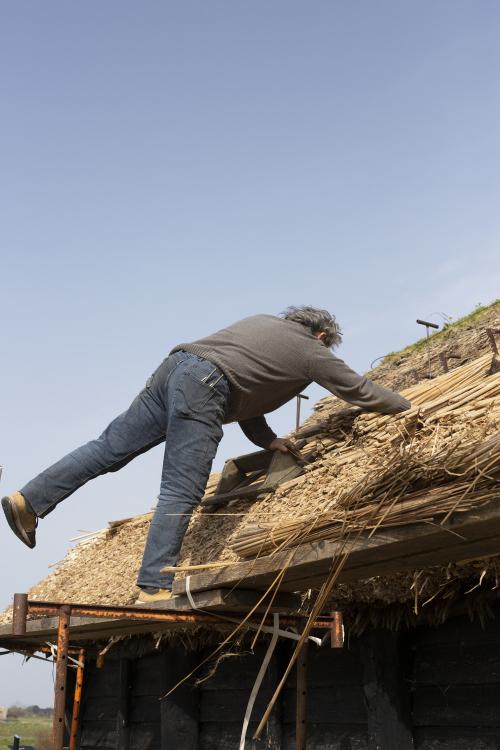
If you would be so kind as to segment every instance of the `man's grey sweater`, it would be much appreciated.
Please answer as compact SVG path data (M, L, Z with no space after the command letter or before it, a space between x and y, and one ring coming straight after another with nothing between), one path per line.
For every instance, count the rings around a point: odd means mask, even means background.
M231 395L225 422L238 421L246 436L257 445L266 448L276 436L267 423L263 415L278 408L300 393L312 382L316 382L343 400L367 410L388 414L406 410L412 405L400 395L374 383L365 377L357 374L338 358L306 327L299 323L269 315L256 315L242 320L207 337L191 343L178 344L172 351L184 350L209 360L225 374L231 385Z

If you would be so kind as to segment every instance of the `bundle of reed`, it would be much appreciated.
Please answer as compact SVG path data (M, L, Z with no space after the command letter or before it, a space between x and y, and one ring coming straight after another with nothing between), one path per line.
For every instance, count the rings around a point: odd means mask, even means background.
M360 436L375 432L380 434L389 423L410 419L418 415L427 422L437 421L450 413L455 413L459 410L465 410L472 401L485 402L478 404L478 412L485 413L492 401L497 401L497 408L500 407L500 373L490 374L492 370L492 354L485 354L471 362L431 380L426 380L402 391L400 393L412 403L412 408L399 414L382 415L373 413L360 415L356 421L356 429ZM335 432L346 419L341 409L338 417L334 414L330 417L327 432Z
M429 445L434 442L434 432L429 432L426 440L397 456L392 455L378 469L346 491L339 493L322 512L272 524L253 526L242 529L230 542L232 549L242 557L253 557L274 552L308 542L341 539L345 534L364 530L373 532L376 528L412 524L420 522L433 522L438 518L448 519L452 512L469 510L498 497L498 485L500 481L500 431L483 440L467 439L462 435L448 442L438 451L429 450Z

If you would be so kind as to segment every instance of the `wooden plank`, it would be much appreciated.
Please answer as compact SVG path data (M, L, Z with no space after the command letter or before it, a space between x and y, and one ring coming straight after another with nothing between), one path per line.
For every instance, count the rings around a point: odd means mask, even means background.
M398 634L385 630L371 630L360 639L361 653L364 674L363 683L367 712L368 746L369 750L378 750L382 747L386 750L415 750L411 726L409 683L404 678L400 663Z
M500 553L500 535L498 530L493 537L447 547L447 546L429 551L413 554L408 557L397 557L356 565L354 561L350 561L339 577L339 582L348 583L378 575L378 576L389 575L399 572L418 570L437 565L446 565L450 562L459 562L489 555L496 555ZM293 571L282 587L283 591L298 591L319 586L324 582L325 572L320 575L311 574L298 578L293 578Z
M327 724L332 725L353 724L366 725L367 718L362 685L351 685L333 686L328 689L320 688L310 685L308 689L308 708L307 719L310 724ZM296 690L287 686L283 692L282 716L284 724L295 724L296 714Z
M142 696L158 696L164 693L164 671L163 654L157 650L143 655L138 658L134 659L133 666L131 694L133 700Z
M500 716L499 712L500 698L500 684L491 685L485 685L417 686L414 695L413 719L415 726L470 727L496 727L500 730Z
M308 739L310 750L368 750L366 731L364 728L357 725L350 725L346 724L337 726L330 724L312 724L308 730ZM280 750L295 750L295 725L285 725L283 732L283 740ZM233 750L238 745L233 745L229 750ZM255 745L255 750L259 750L259 746ZM385 747L380 750L387 750ZM472 750L470 747L466 750Z
M193 686L192 682L187 682L180 686L170 695L159 701L161 720L161 750L198 750L199 726L199 690ZM187 652L182 648L171 646L162 655L163 659L162 672L164 679L162 695L164 695L191 671L197 665L200 655L193 651Z
M209 611L234 612L245 612L255 607L262 595L254 590L247 590L243 588L233 591L218 588L210 591L205 591L193 594L193 599L197 609L201 609ZM144 608L160 609L170 612L189 612L193 611L187 596L181 594L166 602L160 603L145 604ZM300 606L300 596L285 593L277 595L269 612L278 612L283 613L288 611L295 612ZM264 611L268 605L260 606L257 611Z
M96 697L87 697L85 702L84 721L107 721L116 720L118 705L117 695L107 695Z
M163 747L161 740L160 725L156 722L151 722L143 721L140 723L132 724L130 732L130 750L157 750Z
M262 484L256 486L252 485L247 487L238 488L222 494L217 494L204 498L201 504L202 509L206 507L217 507L228 503L233 500L253 499L272 492L276 489L276 485L266 485Z
M363 680L358 640L351 636L349 645L339 649L333 649L327 646L320 648L310 648L308 661L309 679L309 687L328 689L335 686L361 685Z
M496 728L479 727L469 728L453 728L426 727L415 729L415 739L417 750L498 750L499 746L498 741L500 731Z
M250 694L250 690L229 690L222 689L215 691L203 691L201 696L200 709L200 722L215 721L219 723L231 723L235 721L239 722L241 728ZM267 706L272 694L266 691L259 691L255 701L253 716L254 719L260 719Z
M202 723L200 730L199 744L196 750L236 750L239 748L241 732L241 723L234 722L228 723L226 722L220 723L216 721ZM268 735L266 730L264 734L264 740L253 740L252 737L257 727L257 722L250 722L247 733L247 740L245 744L245 750L282 750L281 744L276 744L274 737ZM178 750L183 750L183 748L178 748Z
M129 750L130 730L130 661L127 659L120 659L119 665L118 690L118 708L116 718L116 750Z
M493 554L500 551L500 503L494 502L477 510L456 514L444 525L419 524L382 530L370 537L364 536L349 544L350 554L340 580L347 581L440 563L471 558L480 554ZM224 568L191 576L191 591L201 591L221 587L238 587L264 589L287 563L291 551L287 550L274 555L230 565ZM321 541L296 547L291 565L285 574L282 590L299 590L315 577L319 579L329 571L333 558L343 550L339 542ZM184 592L184 581L174 581L174 593Z
M418 648L415 661L415 679L419 685L439 685L443 686L461 684L485 685L491 683L500 683L500 646L497 629L497 643L486 645L480 643L467 645L459 643L430 645ZM480 627L476 625L478 632Z
M478 646L480 645L497 648L499 641L499 624L500 608L497 604L493 609L496 614L495 619L488 620L482 625L477 620L471 621L469 616L452 617L437 627L431 626L421 626L416 629L416 641L417 653L422 649L432 646L452 646L458 649L464 647Z
M84 720L80 737L80 741L79 750L84 750L96 748L106 748L110 750L115 750L116 744L116 725L114 720L101 722L89 721Z
M140 696L133 696L130 702L130 710L129 721L131 725L136 724L141 724L144 722L157 725L159 734L160 726L161 702L159 698L163 693L163 689L154 695Z
M93 699L99 699L102 697L116 696L119 683L119 661L106 660L106 669L99 669L96 667L95 660L87 660L85 669L86 673L85 678L85 701ZM118 703L117 702L111 713L110 718L115 716Z

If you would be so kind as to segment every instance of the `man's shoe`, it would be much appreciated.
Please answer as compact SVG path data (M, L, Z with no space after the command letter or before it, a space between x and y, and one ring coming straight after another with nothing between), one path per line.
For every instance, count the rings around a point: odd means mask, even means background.
M36 543L36 530L38 519L35 513L29 507L23 495L19 492L15 492L13 495L2 498L2 506L8 523L11 529L22 542L31 549L35 547Z
M148 603L161 602L167 601L173 598L171 590L159 588L155 593L149 593L143 589L141 591L138 598L135 602L136 605L144 604Z

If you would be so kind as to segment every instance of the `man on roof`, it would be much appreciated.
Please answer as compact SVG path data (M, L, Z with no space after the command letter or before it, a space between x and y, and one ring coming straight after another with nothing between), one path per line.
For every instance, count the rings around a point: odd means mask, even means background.
M341 331L334 316L324 310L303 306L289 308L279 317L263 314L246 318L195 342L177 345L148 380L129 408L110 423L100 437L78 448L44 471L15 493L2 499L2 506L11 529L29 548L35 547L38 519L43 518L86 482L102 474L120 469L135 457L160 443L166 442L159 497L149 531L137 583L140 590L137 604L170 599L173 575L161 570L176 563L191 514L203 496L215 454L223 433L222 424L238 421L245 435L256 445L267 450L288 452L288 440L276 436L263 415L278 408L297 395L312 382L316 382L341 399L365 410L388 414L397 413L409 409L411 404L401 396L357 374L330 350L341 342Z

